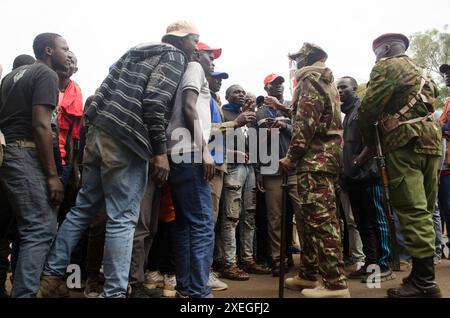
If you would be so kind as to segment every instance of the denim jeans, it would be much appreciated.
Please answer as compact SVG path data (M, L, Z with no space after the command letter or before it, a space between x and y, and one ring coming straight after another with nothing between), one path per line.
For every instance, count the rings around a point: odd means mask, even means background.
M213 257L214 241L214 215L209 184L203 177L203 168L201 164L189 163L184 163L176 164L171 161L171 169L169 179L176 216L173 228L173 237L175 252L175 264L177 285L176 288L179 293L195 298L205 298L210 297L211 291L207 284Z
M20 247L14 279L14 283L12 291L12 297L35 297L40 285L40 278L47 254L57 230L57 210L51 207L49 203L47 184L47 179L44 173L35 149L22 147L12 143L6 146L4 154L4 161L0 171L0 180L2 188L7 196L16 216L18 232L20 239Z
M221 229L221 233L223 241L224 265L229 266L236 264L236 229L239 224L240 250L240 257L243 262L253 262L253 245L255 229L256 196L255 185L256 187L254 170L253 166L242 164L229 164L227 172L224 177L224 187L223 198L224 210L222 216Z
M86 147L83 160L83 185L77 197L76 204L67 215L65 220L60 228L47 260L44 271L44 275L63 276L69 263L71 254L82 234L97 215L102 207L106 204L107 217L104 253L104 270L105 282L102 297L112 297L126 294L127 290L134 231L138 219L140 203L142 199L147 180L148 162L139 157L128 148L93 125L86 136Z

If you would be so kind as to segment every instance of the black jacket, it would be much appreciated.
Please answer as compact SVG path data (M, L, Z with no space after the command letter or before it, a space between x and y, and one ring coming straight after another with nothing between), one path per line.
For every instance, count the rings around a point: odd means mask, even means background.
M355 96L350 102L344 103L342 104L341 109L345 116L343 124L344 130L344 140L343 155L344 173L341 179L341 183L344 188L353 185L364 183L370 183L375 182L378 178L378 172L375 159L371 159L364 163L361 167L353 164L354 161L364 148L362 136L357 124L358 114L358 109L361 103L358 97Z

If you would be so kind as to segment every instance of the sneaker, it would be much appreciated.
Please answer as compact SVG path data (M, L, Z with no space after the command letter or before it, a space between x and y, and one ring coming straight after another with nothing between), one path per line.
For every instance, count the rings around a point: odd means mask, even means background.
M182 292L177 291L174 293L176 293L175 297L178 298L190 298L190 296L180 293Z
M348 262L345 266L344 264L344 269L345 271L350 273L355 272L361 269L365 264L365 262L359 261L352 263L349 264Z
M306 280L301 278L297 275L291 278L287 278L285 281L285 286L287 289L296 290L301 290L307 288L315 288L319 286L319 282L317 280L315 281Z
M131 284L131 292L129 295L130 298L160 298L161 294L159 290L157 289L149 289L145 287L142 283Z
M102 288L99 283L98 280L92 279L87 279L86 284L84 291L84 296L87 298L98 298L100 295L102 291Z
M37 294L37 298L69 298L70 296L65 280L61 277L57 276L42 276L39 290Z
M144 275L145 279L144 280L144 286L149 289L160 288L164 287L164 276L158 271L146 271Z
M350 279L362 279L366 277L367 273L367 266L363 266L358 269L359 270L354 271L347 275L347 278Z
M164 275L163 295L165 297L176 297L177 295L176 288L175 290L176 284L176 276L174 275L166 275L168 274Z
M361 283L367 283L370 278L370 281L368 282L382 282L392 280L396 278L396 275L389 269L385 269L378 275L374 276L374 273L367 273L365 277L361 280Z
M256 274L269 274L271 273L271 269L263 265L260 265L253 261L251 262L242 262L241 266L239 267L247 273Z
M244 271L239 268L238 268L236 264L232 265L224 268L221 278L222 277L230 280L243 281L249 280L250 276Z
M208 287L209 287L214 291L222 291L228 289L228 285L220 280L219 279L214 272L210 272L208 281L207 286Z
M313 289L303 289L302 292L301 292L303 296L310 298L350 298L350 294L348 288L336 290L332 290L327 288L324 286L320 286Z

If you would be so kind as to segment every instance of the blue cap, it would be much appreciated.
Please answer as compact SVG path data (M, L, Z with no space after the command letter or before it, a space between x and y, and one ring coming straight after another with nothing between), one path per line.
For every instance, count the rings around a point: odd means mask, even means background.
M213 77L218 77L222 79L228 79L229 77L229 75L225 72L210 72L210 76Z

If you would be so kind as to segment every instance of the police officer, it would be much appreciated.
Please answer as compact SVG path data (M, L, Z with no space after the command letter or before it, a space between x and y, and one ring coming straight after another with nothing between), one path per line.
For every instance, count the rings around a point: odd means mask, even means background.
M412 257L413 264L411 274L404 280L401 287L388 289L388 297L397 298L422 297L441 297L440 290L435 281L435 271L433 261L435 250L435 236L432 218L435 205L437 186L437 172L439 168L439 157L441 153L441 133L439 127L432 118L434 110L432 105L438 94L437 86L417 64L404 54L409 45L408 38L401 34L389 34L378 37L373 43L373 50L376 56L376 64L372 70L366 94L359 110L359 125L366 145L374 145L375 136L374 123L378 120L382 134L382 145L386 158L390 180L389 185L392 205L397 213L400 223L400 229L405 238L405 248Z
M339 95L333 81L332 71L324 64L327 58L326 52L315 44L305 43L297 53L291 54L290 58L296 60L298 69L297 74L297 85L293 98L293 105L294 109L293 118L294 125L291 142L286 157L280 160L280 166L287 172L296 165L298 177L298 191L301 207L297 216L297 221L303 228L300 239L303 244L299 274L286 280L286 288L303 289L302 294L307 297L350 297L349 292L343 270L342 247L339 232L339 225L336 214L335 186L340 169L342 150L342 130ZM322 276L323 286L319 286L316 276L317 272Z

